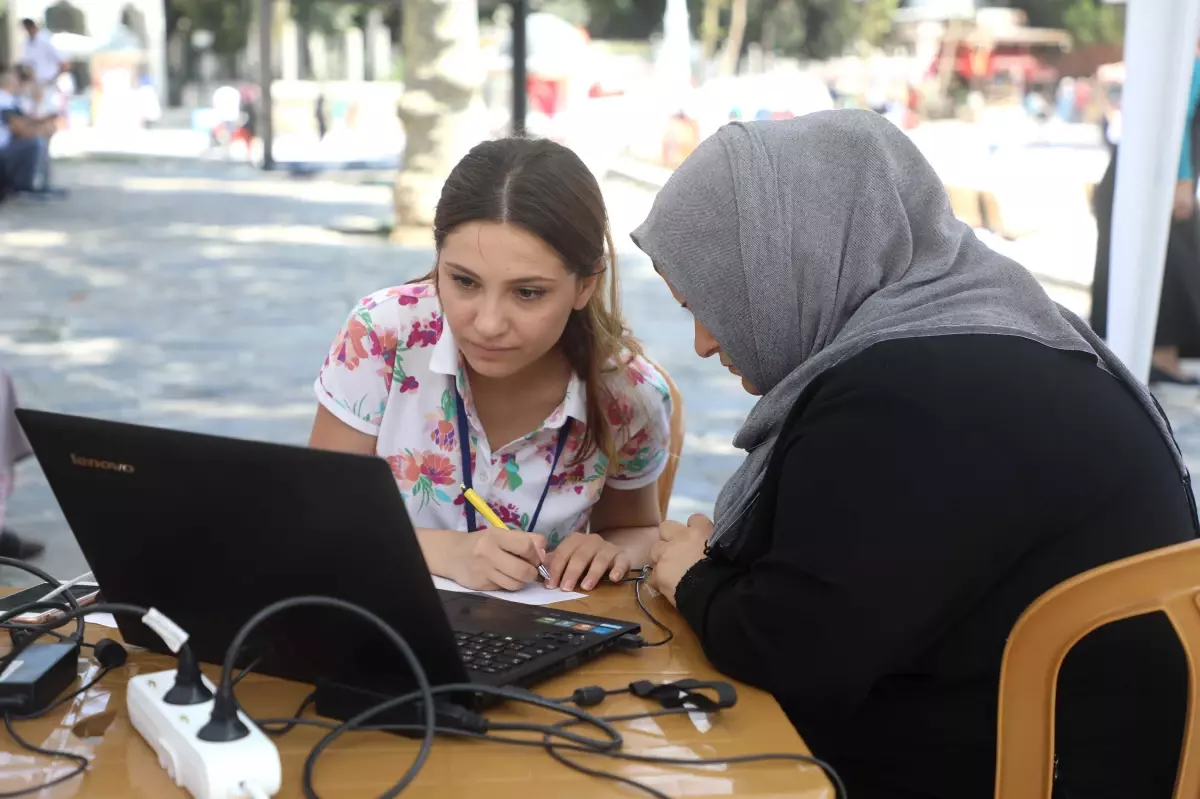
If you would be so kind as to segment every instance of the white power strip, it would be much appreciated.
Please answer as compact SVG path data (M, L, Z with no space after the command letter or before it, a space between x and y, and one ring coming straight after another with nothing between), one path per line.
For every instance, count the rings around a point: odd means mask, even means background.
M177 786L183 787L198 799L253 799L278 794L281 784L281 762L277 747L246 715L239 712L239 718L251 732L248 736L232 742L210 742L201 740L197 734L209 720L214 704L212 700L200 704L184 706L167 704L162 699L175 682L175 670L134 676L129 681L127 692L127 708L133 725L157 754L159 762ZM215 693L215 686L205 677L204 683Z

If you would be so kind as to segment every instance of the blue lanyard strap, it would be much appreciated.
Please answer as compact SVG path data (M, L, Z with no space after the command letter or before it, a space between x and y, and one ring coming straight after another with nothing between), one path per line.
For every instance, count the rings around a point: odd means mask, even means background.
M460 395L456 388L455 394L457 409L458 432L462 462L462 483L468 488L472 488L472 468L470 452L469 426L465 406ZM475 510L471 503L464 500L464 508L467 521L467 532L474 532L476 528L476 519Z
M457 412L458 432L462 462L462 482L468 488L473 488L470 443L470 434L467 414L463 400L456 387L455 394ZM529 526L528 532L533 532L536 527L562 453L569 438L574 420L568 417L559 432L549 474ZM475 532L477 528L476 511L469 502L464 502L464 510L467 522L468 532Z

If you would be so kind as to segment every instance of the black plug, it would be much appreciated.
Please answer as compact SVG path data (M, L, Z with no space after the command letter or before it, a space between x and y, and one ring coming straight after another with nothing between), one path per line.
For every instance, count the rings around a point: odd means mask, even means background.
M435 700L436 726L471 732L480 735L486 734L489 730L488 720L483 716L454 703L448 702L439 702ZM423 713L423 705L418 702L414 707L418 715Z
M14 648L18 647L33 636L32 632L26 628L18 627L9 627L8 630L11 643Z
M201 704L213 698L212 691L204 684L199 666L193 654L190 646L185 645L179 650L177 671L175 682L165 695L163 701L168 704L181 706Z
M579 707L592 707L600 704L610 692L599 686L588 686L582 688L576 689L567 701L574 704Z
M127 650L117 641L107 638L103 638L94 645L94 656L101 665L107 668L117 668L124 665L127 661Z
M656 700L665 709L688 707L705 712L715 712L725 708L733 707L737 701L736 691L731 684L719 681L702 681L689 678L673 682L657 684L647 680L639 680L629 684L629 693L639 698ZM711 690L717 694L717 700L705 694L700 690Z
M237 706L231 694L219 692L215 700L212 714L209 721L200 729L198 736L201 740L212 742L231 742L248 736L250 732L248 728L239 718Z

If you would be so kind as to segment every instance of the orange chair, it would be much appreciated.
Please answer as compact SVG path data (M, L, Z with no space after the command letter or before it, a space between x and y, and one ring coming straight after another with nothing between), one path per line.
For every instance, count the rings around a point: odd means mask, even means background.
M665 520L676 476L684 441L685 425L683 399L674 381L662 367L652 363L662 375L670 392L672 403L672 412L670 420L670 435L667 464L657 483L661 519Z
M1190 676L1186 724L1174 799L1192 799L1200 795L1200 760L1196 748L1200 740L1200 716L1195 705L1200 684L1200 539L1149 552L1100 567L1061 583L1036 600L1017 621L1006 645L1000 680L995 799L1050 799L1053 779L1056 686L1059 670L1067 653L1081 638L1104 624L1160 610L1169 617L1187 653Z

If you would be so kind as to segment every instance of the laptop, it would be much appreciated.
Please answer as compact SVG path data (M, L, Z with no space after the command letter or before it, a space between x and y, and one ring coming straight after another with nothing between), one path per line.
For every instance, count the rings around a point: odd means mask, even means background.
M15 412L105 599L157 608L183 627L199 660L220 664L235 633L250 616L275 601L299 595L327 595L354 602L378 614L408 641L434 684L468 682L507 686L528 686L601 655L641 629L637 623L509 602L482 595L436 590L426 566L410 519L388 464L380 458L214 436L23 409ZM335 609L303 608L276 616L255 633L238 664L272 676L324 686L339 686L379 696L413 691L417 685L401 655L367 622ZM165 653L163 642L134 616L119 616L116 621L126 643ZM345 718L341 711L318 703L318 712Z

